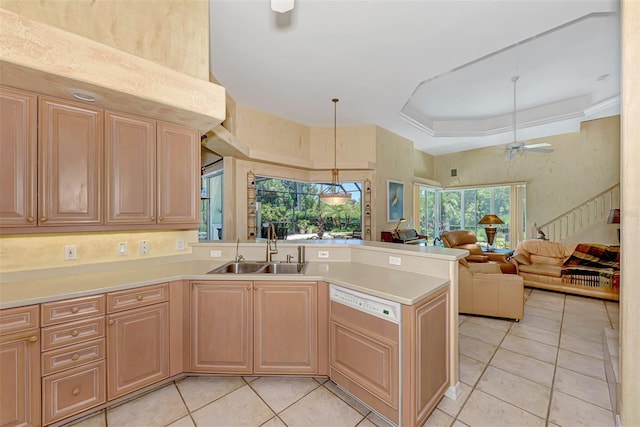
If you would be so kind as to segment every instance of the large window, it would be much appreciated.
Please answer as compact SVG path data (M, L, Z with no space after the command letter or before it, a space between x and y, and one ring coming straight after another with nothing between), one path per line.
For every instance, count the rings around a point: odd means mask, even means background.
M322 188L321 184L264 177L256 177L256 189L258 237L266 237L266 228L269 223L274 223L279 238L289 240L319 238L340 238L351 237L356 233L361 233L362 227L362 209L361 204L362 184L358 182L345 182L341 184L345 190L351 194L351 200L343 205L332 206L319 202L319 194Z
M506 248L513 247L516 243L524 238L524 185L513 185L509 186L496 186L476 188L444 190L423 186L419 186L419 205L418 209L419 221L419 232L427 235L430 243L444 231L464 229L473 232L477 237L479 242L486 242L486 236L484 226L477 224L483 216L490 213L498 215L504 224L497 225L498 232L493 244L499 248ZM516 234L511 234L514 229Z

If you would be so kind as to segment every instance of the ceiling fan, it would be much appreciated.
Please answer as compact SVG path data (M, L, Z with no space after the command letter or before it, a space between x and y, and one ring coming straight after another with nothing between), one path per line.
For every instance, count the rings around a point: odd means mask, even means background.
M513 142L508 144L505 149L507 152L506 160L512 160L520 151L527 151L541 153L549 153L553 152L553 148L544 148L547 147L551 147L551 144L545 143L530 144L526 145L522 142L517 140L516 132L517 128L516 113L516 86L519 76L514 76L511 80L513 83L514 88L513 117Z

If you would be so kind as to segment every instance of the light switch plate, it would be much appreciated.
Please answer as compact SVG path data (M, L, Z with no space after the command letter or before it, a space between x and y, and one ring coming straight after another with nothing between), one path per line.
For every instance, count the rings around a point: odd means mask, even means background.
M391 265L395 265L400 266L401 264L401 258L399 257L393 256L389 256L389 264Z
M128 246L127 242L120 242L118 245L118 255L121 256L126 256L128 253Z
M222 256L220 250L211 250L210 253L210 257L214 258L218 258Z
M77 246L73 245L65 245L64 250L64 259L67 260L73 260L77 259Z
M178 250L180 251L185 249L185 243L184 239L177 239L176 242L176 250Z
M150 241L146 240L144 240L139 242L139 251L140 255L148 255L150 252Z

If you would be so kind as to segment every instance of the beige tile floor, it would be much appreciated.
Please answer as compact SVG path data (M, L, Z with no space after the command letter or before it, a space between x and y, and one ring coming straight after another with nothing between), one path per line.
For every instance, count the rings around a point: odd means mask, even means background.
M603 427L614 426L604 368L602 344L603 327L618 328L618 303L548 292L526 289L525 318L520 322L472 316L460 316L460 365L461 395L457 401L444 398L424 426L562 426L567 427L580 426ZM386 427L385 421L337 388L335 384L325 378L239 377L189 377L170 384L127 403L109 409L75 424L80 427L107 427L277 426Z

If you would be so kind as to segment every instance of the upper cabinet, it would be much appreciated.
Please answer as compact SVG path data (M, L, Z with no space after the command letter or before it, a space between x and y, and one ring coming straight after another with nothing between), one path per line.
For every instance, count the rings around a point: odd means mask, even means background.
M11 227L31 227L35 225L36 217L37 153L37 99L35 95L0 87L0 225Z
M200 140L198 132L174 125L158 122L157 126L158 144L158 157L157 170L158 188L157 192L158 202L158 223L165 224L186 224L199 225L200 165Z
M101 204L103 159L103 111L64 101L64 102L42 97L39 104L39 116L40 132L38 145L39 149L38 226L56 226L68 224L97 225L102 224L102 208Z
M1 160L0 226L2 233L95 231L127 229L196 229L199 224L200 167L200 140L198 131L145 118L91 108L84 104L44 97L0 87L1 143L2 153Z
M106 112L105 141L106 148L105 163L107 174L106 184L107 224L151 224L156 222L156 141L155 122L150 120L122 114Z

